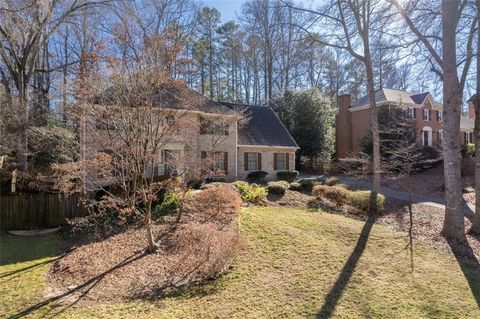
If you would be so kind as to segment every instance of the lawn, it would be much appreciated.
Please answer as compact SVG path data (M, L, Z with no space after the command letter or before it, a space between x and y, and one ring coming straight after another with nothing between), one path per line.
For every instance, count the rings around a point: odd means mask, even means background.
M404 235L371 223L366 223L337 215L291 208L253 208L243 209L240 219L241 229L246 239L245 247L238 257L232 271L218 280L183 293L153 301L132 301L114 304L82 304L67 308L68 302L56 307L45 306L30 313L32 317L85 318L289 318L315 317L356 318L480 318L480 311L472 291L480 298L480 269L466 265L461 268L453 255L415 242L414 271L411 270L410 257L404 249L407 242ZM0 271L0 317L13 315L44 299L42 292L46 287L44 277L49 259L60 243L57 237L20 238L3 236L0 241L1 262Z

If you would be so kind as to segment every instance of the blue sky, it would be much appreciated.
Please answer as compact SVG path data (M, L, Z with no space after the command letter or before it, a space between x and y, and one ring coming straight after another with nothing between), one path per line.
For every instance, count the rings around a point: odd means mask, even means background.
M234 20L236 17L236 12L240 12L242 3L246 1L244 0L202 0L204 1L200 1L205 5L210 7L214 7L219 10L221 14L222 22L225 22L230 20Z

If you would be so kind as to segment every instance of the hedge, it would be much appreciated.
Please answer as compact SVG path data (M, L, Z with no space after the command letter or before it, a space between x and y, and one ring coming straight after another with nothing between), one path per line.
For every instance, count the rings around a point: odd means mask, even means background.
M267 188L269 193L273 194L277 194L281 195L285 194L285 193L289 187L290 186L288 182L284 181L277 181L275 182L269 182Z
M277 180L282 181L286 181L290 183L295 181L299 174L299 172L297 171L281 171L277 172Z

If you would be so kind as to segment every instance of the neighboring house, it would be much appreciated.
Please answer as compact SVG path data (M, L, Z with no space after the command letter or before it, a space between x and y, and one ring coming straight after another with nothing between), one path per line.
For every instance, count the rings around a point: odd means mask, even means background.
M443 105L435 101L429 92L414 94L406 91L384 88L375 92L375 99L377 107L400 106L405 109L407 115L415 118L417 130L417 143L425 146L440 147L443 136L442 121L443 123ZM352 102L351 94L339 96L338 101L338 110L336 116L336 150L337 158L344 158L361 151L361 140L371 131L371 109L369 105L367 96L363 97ZM461 144L472 142L473 122L471 117L462 115L461 118L459 140Z
M276 179L277 171L295 170L295 154L298 146L278 117L270 107L264 106L255 106L218 102L213 101L189 88L184 83L179 86L178 81L173 85L165 84L156 95L157 100L154 104L160 112L167 114L167 122L173 122L187 118L190 123L187 128L179 130L176 140L164 146L159 153L156 160L158 164L155 175L163 175L165 171L165 164L169 157L184 153L187 148L192 159L191 164L199 167L205 157L210 156L214 148L215 164L215 171L220 173L216 175L230 181L241 179L245 179L249 172L261 170L268 172L267 179ZM99 136L103 125L96 125L96 132L87 131L86 138L91 153L102 149L101 142L94 136Z

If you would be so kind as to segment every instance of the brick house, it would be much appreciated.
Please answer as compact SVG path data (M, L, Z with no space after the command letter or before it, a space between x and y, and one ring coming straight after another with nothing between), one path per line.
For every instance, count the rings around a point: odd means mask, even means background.
M443 135L442 123L443 121L443 107L441 103L436 102L430 93L426 92L418 94L413 94L407 91L385 88L375 91L375 99L377 107L400 106L404 108L408 115L415 119L417 130L417 143L425 146L440 147ZM335 120L336 134L336 150L337 158L344 158L361 151L361 141L370 131L371 122L370 118L371 114L371 109L369 105L367 95L352 102L351 95L347 94L339 96L338 101L338 109ZM461 116L459 140L461 144L470 143L472 139L473 125L472 112L469 110L469 116Z
M155 175L161 175L165 173L167 159L182 155L188 149L188 154L192 154L191 165L199 166L203 158L211 155L212 143L215 143L214 153L215 163L215 172L222 172L218 175L228 181L240 179L245 179L249 172L260 170L266 171L268 180L276 179L277 171L295 170L295 154L298 146L288 131L271 108L266 106L254 106L213 101L189 88L183 82L179 89L178 80L174 84L172 79L172 83L165 83L165 87L156 94L155 110L168 122L183 121L188 120L189 125L178 130L175 139L163 146L155 160L158 164L155 170ZM89 155L104 148L102 144L102 130L106 126L93 123L94 130L87 130L81 138L85 139Z

